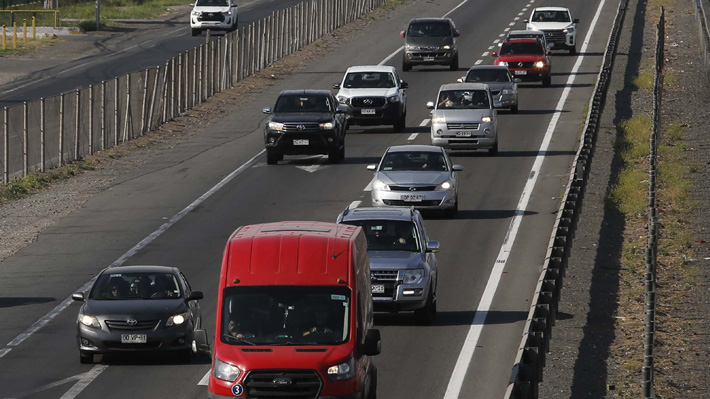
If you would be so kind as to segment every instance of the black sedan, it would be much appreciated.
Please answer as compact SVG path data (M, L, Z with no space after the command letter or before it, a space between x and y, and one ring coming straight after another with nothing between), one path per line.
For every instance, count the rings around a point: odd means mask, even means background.
M204 297L201 291L192 291L187 279L177 268L162 266L125 266L104 269L97 278L87 296L84 292L77 292L72 295L73 300L84 302L79 311L77 326L77 334L81 363L92 363L94 355L115 352L150 351L167 351L183 353L186 360L198 350L195 341L195 330L200 329L201 315L198 301Z

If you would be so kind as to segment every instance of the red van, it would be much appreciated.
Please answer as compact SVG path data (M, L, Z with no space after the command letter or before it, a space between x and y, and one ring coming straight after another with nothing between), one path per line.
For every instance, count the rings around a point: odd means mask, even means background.
M360 227L320 222L280 222L239 227L232 235L225 249L220 278L212 366L208 385L210 398L244 397L249 398L347 398L370 399L376 397L377 371L370 357L380 353L380 331L374 328L368 255L365 237Z

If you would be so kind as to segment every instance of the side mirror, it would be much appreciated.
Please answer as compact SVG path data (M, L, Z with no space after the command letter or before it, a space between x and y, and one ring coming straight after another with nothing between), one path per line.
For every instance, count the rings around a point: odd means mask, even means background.
M400 82L400 86L403 90L404 89L408 88L408 83L404 81L401 80Z
M502 102L500 101L494 101L493 104L494 107L497 108L503 107L502 106Z
M193 300L199 300L203 299L204 295L203 292L199 291L192 291L188 297L187 299L188 301Z
M405 36L405 31L401 31L400 34L400 35L403 39Z
M271 114L272 112L271 107L266 107L264 108L263 108L262 112L265 114Z
M552 55L552 52L549 50L547 50L546 53L546 55Z
M460 165L453 165L452 170L455 172L463 171L463 167Z
M342 105L338 105L336 109L336 113L339 114L346 113L348 108L347 107L347 106L340 104Z
M458 37L460 36L460 32L458 30L454 30L454 34L453 35L454 37Z
M75 301L84 301L85 299L84 292L78 291L79 292L74 292L72 295L72 299Z
M437 241L428 241L426 247L426 251L435 253L439 251L440 247L440 243Z
M579 19L575 19L574 18L573 23L577 24L581 22L580 21Z
M195 330L194 337L195 342L195 346L192 350L199 354L206 355L210 355L210 351L211 351L209 343L207 336L206 330L199 329Z
M340 84L338 83L336 83L332 85L332 88L337 90L340 89Z
M375 164L371 164L366 166L367 170L375 171L377 167L377 165Z
M499 55L495 52L493 52L492 51L491 56L496 57Z
M379 329L368 329L365 336L365 341L362 345L361 349L363 354L369 356L375 356L381 354L381 335Z
M522 79L520 78L515 78L514 81L515 83L519 83L522 82Z
M428 109L434 109L434 102L430 102L432 101L426 103L427 110Z

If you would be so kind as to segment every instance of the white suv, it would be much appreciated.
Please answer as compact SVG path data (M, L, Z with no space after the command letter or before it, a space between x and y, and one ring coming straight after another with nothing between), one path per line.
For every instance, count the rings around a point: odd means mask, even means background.
M193 8L190 15L190 23L192 36L199 36L203 30L217 30L230 31L236 29L238 22L238 8L235 0L197 0L195 4L190 4Z
M576 54L576 26L579 22L579 19L572 19L569 9L561 7L540 7L533 9L530 19L524 19L527 30L539 30L544 32L548 43L554 43L552 50L568 49L571 54Z
M406 93L407 83L400 79L395 68L391 66L376 66L355 66L348 68L342 81L333 85L333 89L339 90L336 97L340 103L347 106L347 117L348 125L393 125L396 132L403 132L405 128L406 110Z

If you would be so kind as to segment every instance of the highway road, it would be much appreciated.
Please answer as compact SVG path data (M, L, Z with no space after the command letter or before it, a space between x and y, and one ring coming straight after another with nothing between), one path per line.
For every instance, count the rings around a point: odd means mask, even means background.
M205 291L202 307L207 329L213 334L217 282L222 252L228 235L239 225L282 220L333 220L347 206L369 206L367 187L373 175L364 166L376 162L389 145L429 143L427 101L432 101L440 84L456 81L470 64L494 62L488 54L507 29L520 29L532 6L556 5L550 1L510 0L503 7L499 1L413 0L356 35L326 58L315 60L302 71L281 80L248 103L174 149L133 170L0 265L0 390L0 398L103 398L148 397L206 398L203 378L209 369L209 359L196 359L186 365L164 356L105 356L97 365L80 365L75 340L75 323L79 305L67 298L108 265L149 264L175 265L185 273L194 289ZM453 154L454 163L461 164L458 218L452 220L428 217L426 222L431 239L441 241L437 321L431 326L418 326L406 315L378 314L375 320L383 335L383 353L375 360L379 370L378 395L382 398L500 398L504 394L570 166L618 2L606 0L571 3L574 18L580 18L579 55L554 52L552 87L542 88L540 83L522 84L519 114L499 113L500 155L491 158L484 153ZM344 163L328 165L323 157L289 157L278 166L267 166L263 152L263 107L272 105L280 89L330 88L349 66L384 63L400 68L401 58L399 32L412 17L448 15L460 31L460 72L443 67L417 68L400 76L409 83L407 130L393 134L389 128L354 128L348 131Z

